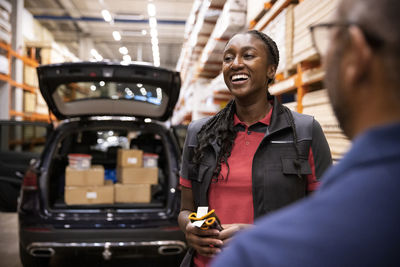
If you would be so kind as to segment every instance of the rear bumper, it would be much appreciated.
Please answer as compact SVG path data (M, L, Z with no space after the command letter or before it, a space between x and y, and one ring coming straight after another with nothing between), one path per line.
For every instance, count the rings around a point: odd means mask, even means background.
M122 257L147 258L161 258L171 256L183 256L187 248L184 236L180 230L174 229L170 230L166 229L86 229L60 229L46 230L34 228L23 229L23 227L20 231L20 242L22 246L31 255L37 257L49 257L59 253L63 254L71 252L76 253L82 252L86 254L101 255L104 259L108 259Z
M91 251L96 254L100 252L104 259L108 260L113 257L123 255L128 257L129 253L132 257L149 257L181 255L186 251L186 244L179 240L161 240L157 241L129 242L95 242L97 243L83 242L79 243L75 242L72 243L49 242L38 242L30 243L26 248L29 254L36 257L52 257L57 251L78 250Z

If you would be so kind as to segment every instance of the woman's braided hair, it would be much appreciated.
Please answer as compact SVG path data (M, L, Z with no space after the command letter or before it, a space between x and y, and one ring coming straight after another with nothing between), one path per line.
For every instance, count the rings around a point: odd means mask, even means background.
M215 141L221 148L219 153L217 156L217 165L213 173L213 182L217 182L221 169L221 163L226 163L228 170L227 177L222 177L222 179L227 179L229 175L229 169L228 158L230 157L235 138L236 138L237 132L234 128L234 116L236 109L234 100L231 100L223 109L205 123L197 134L198 144L194 151L194 156L193 160L198 166L203 158L206 150L211 142ZM266 47L268 59L267 66L271 65L278 66L279 60L279 52L276 43L267 35L261 32L254 30L245 32L245 34L250 34L263 41ZM267 84L270 84L274 79L270 79Z

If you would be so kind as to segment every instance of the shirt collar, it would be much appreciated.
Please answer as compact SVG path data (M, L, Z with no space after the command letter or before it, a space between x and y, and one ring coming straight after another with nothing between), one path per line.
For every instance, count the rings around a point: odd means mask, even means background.
M269 125L270 124L273 108L272 106L270 110L260 121L254 123L253 125L259 123L261 123L265 125ZM245 126L247 125L239 119L235 112L234 117L234 126L239 125L237 124L241 124Z

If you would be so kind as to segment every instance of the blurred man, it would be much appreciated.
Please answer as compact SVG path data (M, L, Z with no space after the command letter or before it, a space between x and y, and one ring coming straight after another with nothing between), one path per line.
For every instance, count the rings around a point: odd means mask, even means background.
M343 130L353 141L353 146L340 162L326 173L319 191L309 198L264 218L257 222L254 228L237 236L227 248L217 257L212 266L218 267L247 266L400 266L400 90L400 0L343 0L334 21L312 27L312 31L316 46L323 57L327 72L326 83L334 110ZM325 49L317 36L324 31L328 33L329 41Z

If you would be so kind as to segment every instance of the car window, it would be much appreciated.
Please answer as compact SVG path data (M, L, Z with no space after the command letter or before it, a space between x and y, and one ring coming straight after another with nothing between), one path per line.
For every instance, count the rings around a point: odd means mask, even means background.
M163 99L163 90L159 87L153 85L138 83L122 83L102 81L96 82L91 81L76 82L59 85L56 90L57 93L64 102L67 102L99 98L116 99L114 100L120 99L143 102L159 106Z

